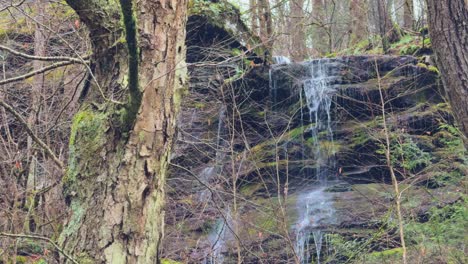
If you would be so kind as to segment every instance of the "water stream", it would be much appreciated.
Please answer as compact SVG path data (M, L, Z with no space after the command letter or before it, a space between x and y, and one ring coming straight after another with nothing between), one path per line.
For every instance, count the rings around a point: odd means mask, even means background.
M227 225L232 225L232 216L229 207L222 211L223 217L218 218L214 226L207 237L210 247L209 251L206 254L202 263L205 264L216 264L224 262L224 257L222 253L226 250L227 243L232 240L232 233ZM222 174L222 164L225 157L225 153L224 149L225 145L224 139L226 126L225 122L226 114L226 105L221 105L218 112L218 124L216 142L215 146L216 150L214 164L205 167L199 175L199 177L205 184L209 185L212 180L214 180L216 176ZM211 194L209 190L205 188L199 194L199 201L209 201Z
M224 147L224 141L223 137L225 132L225 119L226 107L225 105L221 105L218 112L218 124L216 141L216 145L214 145L215 151L216 149L214 163L207 166L198 174L199 179L205 184L209 186L216 176L221 173L222 166L222 162L225 156L225 153L222 148ZM210 192L207 188L203 188L198 194L198 202L206 202L210 197Z
M208 240L210 244L210 249L208 253L202 263L205 264L219 264L224 262L224 257L223 252L228 248L228 242L233 240L233 235L231 231L230 226L232 226L232 216L230 212L229 208L227 208L224 213L224 217L219 218L216 222L214 227L208 235Z
M308 175L309 178L315 177L315 183L310 188L299 195L297 204L299 217L295 225L296 241L295 251L301 263L311 263L312 256L315 256L314 263L320 263L323 244L323 233L321 229L325 226L334 222L334 212L332 199L332 195L324 190L330 185L330 181L335 178L334 168L335 162L332 148L333 144L333 133L331 116L330 111L334 89L331 81L333 78L328 75L330 65L328 59L322 59L307 63L310 77L302 81L302 86L307 108L309 120L301 120L310 124L306 131L310 133L313 144L313 155L315 162L315 171L314 175ZM307 116L302 113L301 117Z

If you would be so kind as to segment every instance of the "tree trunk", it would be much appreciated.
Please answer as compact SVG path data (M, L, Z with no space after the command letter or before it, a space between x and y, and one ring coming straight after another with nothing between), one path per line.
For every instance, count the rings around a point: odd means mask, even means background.
M437 60L437 65L441 74L442 80L452 108L461 130L465 136L465 143L468 147L468 140L466 140L468 136L468 23L468 0L427 0L429 28L432 46L435 52Z
M255 0L249 0L250 15L251 25L252 32L256 35L259 35L258 28L259 28L258 23L258 10L257 1Z
M403 9L404 10L403 14L403 18L404 24L403 22L403 27L410 29L414 29L415 22L414 9L414 5L413 0L404 0L404 4Z
M24 229L28 232L35 232L35 210L36 204L34 192L39 180L45 180L37 178L38 174L37 172L38 168L37 160L38 156L37 150L34 149L33 139L29 136L27 138L27 157L29 166L27 176L26 185L25 207L32 215L24 223ZM41 106L41 97L43 92L44 80L44 74L38 74L33 77L33 81L31 87L31 95L32 99L31 104L31 110L27 120L28 125L32 128L35 133L38 133L36 124L40 114ZM37 8L37 13L34 37L34 56L45 56L46 52L46 39L42 28L40 24L44 23L45 10L43 1L39 0L35 0L35 8ZM33 63L33 70L40 70L43 66L43 62L36 59Z
M367 27L367 0L351 0L350 5L350 9L351 23L349 24L350 30L350 46L354 45L363 40L367 37L368 32Z
M60 244L81 263L158 263L158 249L163 233L163 210L165 177L175 128L175 117L179 102L179 94L186 83L185 46L186 0L164 0L140 1L135 5L136 1L67 0L68 4L77 12L81 20L88 26L92 43L93 55L91 68L93 72L81 95L83 103L72 124L68 170L64 183L64 193L73 213L60 237ZM120 105L116 99L125 103Z
M260 38L262 42L263 45L267 51L271 52L273 45L274 41L273 36L272 19L269 0L258 0L258 4L259 8L258 13L260 16ZM267 61L271 61L271 55L269 54L265 54L265 60Z
M290 2L291 7L290 8L290 18L289 31L291 35L292 33L291 40L291 45L290 56L293 61L303 61L306 57L305 35L304 16L303 5L304 7L304 0L294 0Z
M390 47L390 44L396 42L400 39L400 35L398 31L395 27L391 18L389 10L389 2L385 0L377 0L377 9L379 32L381 39L384 53L387 53Z

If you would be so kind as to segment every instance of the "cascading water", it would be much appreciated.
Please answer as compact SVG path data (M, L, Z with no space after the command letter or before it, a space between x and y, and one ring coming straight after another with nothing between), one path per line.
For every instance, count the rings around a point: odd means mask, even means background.
M198 177L205 185L209 185L216 175L220 173L221 165L222 161L224 158L224 151L222 150L223 144L223 138L225 126L224 122L225 118L226 106L222 104L219 109L218 116L218 125L216 141L216 146L215 160L214 164L210 165L206 167L199 173ZM199 192L198 197L199 202L207 201L209 197L210 193L208 189L204 188L203 190Z
M282 56L273 56L273 63L276 64L287 64L291 63L290 59L288 57Z
M232 240L233 236L232 232L228 225L232 226L232 217L229 208L225 212L224 218L219 218L216 223L212 231L208 235L208 239L210 243L210 250L204 260L202 264L218 264L223 263L224 259L223 252L227 247L227 243Z
M269 81L271 96L273 103L276 104L277 102L278 93L277 92L277 86L276 79L273 79L272 70L270 67L269 74ZM286 64L290 64L291 62L289 58L284 56L273 56L273 65L279 65ZM277 106L273 105L273 109Z
M332 151L328 148L333 144L333 134L330 110L333 95L334 91L332 83L333 77L329 76L329 61L325 59L312 61L307 64L310 77L301 82L308 110L309 122L310 124L306 131L311 133L314 151L316 184L310 190L298 196L298 202L299 218L295 225L296 239L296 245L295 250L300 262L304 264L310 263L312 254L310 242L313 241L315 248L315 263L320 263L323 238L323 233L321 227L334 222L334 212L331 193L325 192L329 179L335 177L332 172L335 164Z
M232 240L232 233L228 225L232 226L232 217L229 207L223 211L223 217L218 218L213 228L207 237L210 247L209 251L206 254L202 263L205 264L214 264L223 263L224 259L223 252L226 248L228 242ZM205 167L199 175L199 177L205 184L209 185L211 180L217 175L222 174L222 163L225 157L225 152L222 148L225 146L224 139L226 125L225 127L226 105L221 105L219 110L218 119L218 127L217 132L215 161L213 165ZM211 194L208 189L205 189L200 192L199 200L206 202Z

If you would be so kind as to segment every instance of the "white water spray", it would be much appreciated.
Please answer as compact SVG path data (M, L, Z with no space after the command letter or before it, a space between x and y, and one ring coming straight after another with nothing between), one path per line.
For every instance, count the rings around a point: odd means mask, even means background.
M316 166L315 174L317 184L310 190L299 196L298 201L299 218L294 228L296 233L296 243L295 250L300 262L304 264L310 263L312 254L310 242L313 240L315 248L315 262L320 264L323 241L323 234L321 227L334 222L334 212L332 198L332 194L325 192L328 185L328 179L334 177L332 170L335 165L332 151L322 145L329 146L333 145L333 134L330 110L332 101L332 97L335 92L331 83L332 78L328 74L330 65L329 60L323 59L308 63L310 77L302 82L303 89L309 114L309 124L308 132L311 133L313 140L314 157L316 161ZM329 144L324 144L323 137Z

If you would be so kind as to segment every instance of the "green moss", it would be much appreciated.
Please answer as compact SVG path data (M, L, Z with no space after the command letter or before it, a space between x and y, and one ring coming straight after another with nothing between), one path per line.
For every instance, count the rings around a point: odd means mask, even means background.
M437 74L440 75L440 73L437 67L433 66L434 65L430 65L426 68L428 68L428 70Z
M201 102L196 102L194 105L195 108L198 109L204 109L206 106L206 104Z
M81 221L84 215L85 211L85 209L82 204L77 201L73 201L70 206L70 208L73 213L72 217L66 226L61 235L64 238L68 237L78 231L79 228L81 224Z
M324 56L327 58L333 58L337 57L337 53L335 52L331 52L333 53L328 53Z
M240 192L243 195L247 197L251 197L259 190L263 188L263 185L260 183L256 183L254 184L248 184L241 187Z
M423 41L424 46L426 47L430 47L431 45L431 39L429 38L425 38Z
M28 257L24 256L16 256L16 263L19 264L25 264L29 262Z
M390 256L402 256L403 252L403 249L401 248L393 248L395 249L391 249L379 252L375 252L370 254L371 257L375 257L379 258L382 257L386 258Z
M253 47L253 53L262 56L265 54L265 48L260 39L254 34L250 30L242 20L240 10L234 5L228 1L220 1L190 0L188 4L188 10L189 16L201 16L207 19L208 23L227 32L227 33L235 38L245 47ZM233 53L238 52L234 50Z
M160 260L161 262L161 264L182 264L182 262L175 261L170 259L165 259L166 258Z
M74 117L71 128L69 147L69 159L66 176L62 179L66 187L73 183L77 180L78 172L78 168L80 164L85 164L94 162L98 162L96 157L99 153L106 141L105 133L108 128L108 114L90 110L90 107L84 107L84 109L78 112ZM82 177L86 177L86 175L81 175Z

